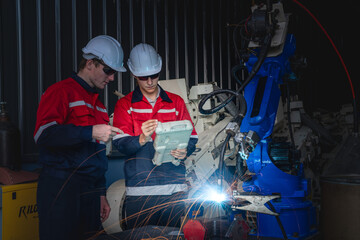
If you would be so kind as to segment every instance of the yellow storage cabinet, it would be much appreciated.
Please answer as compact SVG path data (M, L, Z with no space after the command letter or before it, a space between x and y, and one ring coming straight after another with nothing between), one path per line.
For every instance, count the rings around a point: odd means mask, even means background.
M2 240L39 240L38 225L38 213L37 209L36 198L37 182L30 182L32 183L27 183L11 185L1 185L2 195Z

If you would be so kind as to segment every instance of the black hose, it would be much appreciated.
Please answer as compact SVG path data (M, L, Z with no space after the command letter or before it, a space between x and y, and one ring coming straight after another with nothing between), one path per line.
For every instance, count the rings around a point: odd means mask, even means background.
M221 90L213 91L212 93L208 94L202 98L199 104L199 109L200 113L205 114L212 114L218 111L228 104L231 100L232 101L235 96L237 97L242 94L239 93L244 89L244 88L252 79L256 74L264 61L271 44L272 34L273 33L270 33L264 37L264 43L260 51L258 59L254 65L250 73L247 78L237 91L229 90ZM228 93L233 96L230 96L229 98L219 105L211 109L207 110L203 109L203 107L207 100L218 94L222 94L223 93Z
M242 119L245 117L247 110L247 104L245 99L243 95L240 95L239 98L240 111L238 115L236 120L240 127Z
M241 86L243 83L238 77L236 73L241 70L245 69L245 66L242 64L237 64L239 65L235 65L231 70L232 75L238 84Z
M236 168L238 177L240 181L244 181L246 177L246 175L247 167L242 166L244 165L244 159L240 156L239 152L236 157Z
M224 177L224 158L225 152L231 137L232 137L232 134L230 133L228 133L224 142L222 146L219 158L219 171L220 175L219 177L220 181L219 183L221 191L222 191L222 180Z
M287 235L282 223L280 218L279 216L275 216L277 221L282 233L284 238L282 239L288 240ZM271 203L272 202L268 202L268 204L271 210L276 213L276 209L274 207Z
M266 0L266 9L268 16L272 10L272 1L270 0Z
M222 89L220 90L216 90L211 93L208 94L202 98L199 104L199 109L200 113L205 114L212 114L220 110L221 109L231 101L233 101L232 100L234 96L232 96L227 99L221 104L211 109L206 110L202 108L204 107L203 106L207 100L211 98L216 95L224 93L228 93L232 95L238 96L239 94L232 90Z
M222 146L220 153L219 159L219 163L220 183L219 182L221 190L222 188L222 180L224 177L224 159L226 148L230 140L230 138L234 136L236 134L232 132L228 132L225 140ZM240 105L240 110L239 114L231 121L235 122L240 126L243 119L247 111L247 107L245 99L243 95L239 95Z
M257 61L254 65L247 79L244 83L243 86L241 86L237 92L240 92L250 81L253 78L260 68L265 59L271 45L272 35L272 33L270 33L266 35L264 39L264 43L260 51L259 56Z
M238 110L235 103L233 102L228 102L230 103L226 105L225 108L228 111L232 117L236 117L238 113ZM220 101L225 101L227 99L227 95L225 94L218 94L218 97ZM214 88L214 90L219 90L220 88L215 85Z

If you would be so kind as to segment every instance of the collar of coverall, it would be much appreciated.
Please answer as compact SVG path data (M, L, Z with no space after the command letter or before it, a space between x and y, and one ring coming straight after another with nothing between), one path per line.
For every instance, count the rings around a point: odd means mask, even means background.
M133 103L141 101L143 99L143 95L139 87L137 86L134 91L133 93L131 102ZM166 92L162 89L160 85L158 85L160 92L159 97L160 95L161 99L167 102L171 103L172 101L168 96Z
M82 79L82 78L77 75L78 74L74 72L72 78L73 79L77 82L87 91L93 93L98 93L95 87L93 88L88 85L88 83L84 82L86 81Z

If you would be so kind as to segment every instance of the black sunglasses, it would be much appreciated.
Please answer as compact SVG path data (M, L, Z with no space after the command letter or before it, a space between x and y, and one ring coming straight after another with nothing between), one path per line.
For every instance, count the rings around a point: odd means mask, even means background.
M98 59L93 59L96 61L100 64L103 65L103 72L107 75L109 76L117 72L117 71L106 65L103 61Z
M151 78L153 80L159 77L159 73L157 73L152 75L146 76L138 76L136 77L138 80L145 81L149 79L147 78Z
M111 75L117 72L117 71L113 69L106 65L102 65L105 67L103 67L103 71L105 74L110 76Z

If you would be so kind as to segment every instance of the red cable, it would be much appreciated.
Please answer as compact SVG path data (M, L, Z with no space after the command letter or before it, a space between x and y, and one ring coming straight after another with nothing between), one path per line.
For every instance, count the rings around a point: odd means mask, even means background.
M355 94L353 85L351 79L350 75L343 59L337 48L325 29L317 19L306 7L296 0L293 0L293 3L294 2L304 9L314 20L318 25L324 33L332 45L340 60L342 65L343 66L347 76L348 80L349 81L353 97L354 101L355 99Z
M248 22L251 16L251 15L246 19L245 26L245 30L248 35L249 33L247 27Z

